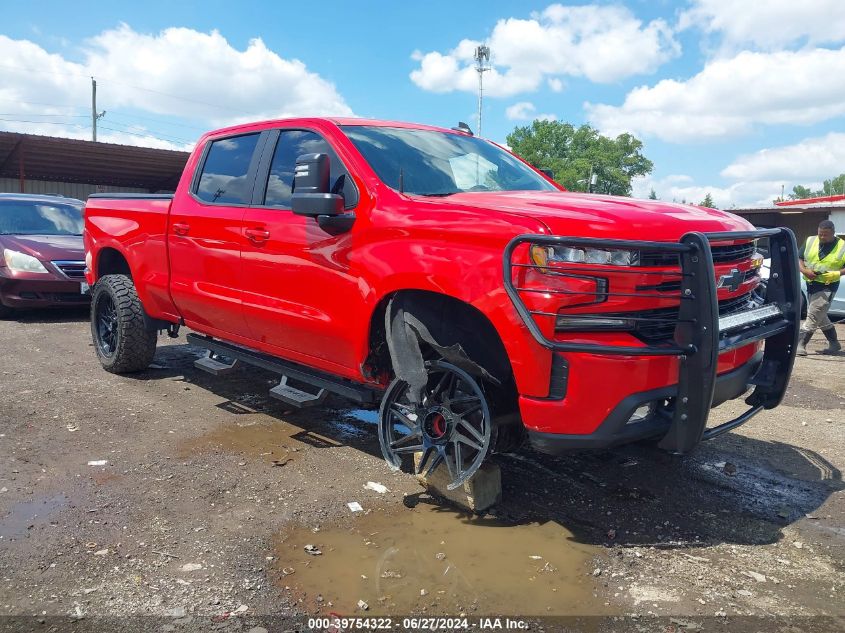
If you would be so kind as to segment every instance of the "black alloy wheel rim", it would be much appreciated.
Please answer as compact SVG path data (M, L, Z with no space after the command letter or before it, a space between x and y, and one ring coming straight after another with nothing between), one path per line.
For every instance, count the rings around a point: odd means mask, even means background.
M103 293L98 299L95 313L96 319L97 345L103 355L109 357L113 356L117 348L119 335L118 328L118 314L116 306L112 298L109 294Z
M443 361L431 361L426 364L428 378L421 403L412 403L408 398L408 384L398 378L389 386L382 402L379 418L379 437L383 455L391 468L398 469L405 455L423 454L415 470L426 477L430 476L438 466L445 463L450 479L447 489L452 490L460 486L476 472L486 457L490 447L492 426L488 404L480 386L473 377L461 369Z

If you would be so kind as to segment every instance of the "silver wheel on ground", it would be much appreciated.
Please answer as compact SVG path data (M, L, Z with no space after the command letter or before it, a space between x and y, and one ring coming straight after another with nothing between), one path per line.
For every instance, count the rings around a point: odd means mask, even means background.
M472 376L460 368L442 361L428 361L426 365L428 380L420 403L410 402L408 383L398 377L390 384L382 401L379 416L379 438L383 455L390 466L395 469L400 468L403 458L421 452L422 456L416 467L416 473L430 475L439 465L444 464L450 476L449 491L459 487L476 472L490 451L492 424L489 407L481 387Z

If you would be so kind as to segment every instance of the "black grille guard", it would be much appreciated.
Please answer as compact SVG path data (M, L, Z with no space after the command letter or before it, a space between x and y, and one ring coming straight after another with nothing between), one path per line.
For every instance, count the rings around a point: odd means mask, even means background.
M508 242L503 255L504 284L507 293L525 325L539 344L553 351L632 356L679 356L679 372L672 424L659 446L676 454L686 453L703 439L709 439L741 425L762 410L777 407L783 399L794 364L800 321L800 283L796 240L792 231L785 227L744 232L688 233L675 243L536 235L520 235ZM573 265L572 272L591 272L596 275L636 274L677 275L680 280L680 304L674 336L674 344L663 345L623 346L555 341L545 337L533 316L557 316L547 313L529 310L519 292L535 290L514 287L513 270L518 267L541 269L540 265L532 263L514 263L511 259L516 248L525 243L540 245L632 250L679 254L681 272L651 271L646 267L601 267L584 264ZM757 323L747 325L734 332L720 333L716 278L710 242L759 239L766 237L770 239L771 269L764 303L758 307L776 306L779 311ZM706 428L716 386L718 354L758 340L765 340L763 361L750 382L756 389L745 399L750 408L739 417L715 427ZM614 292L606 291L604 296L614 296ZM645 293L634 296L650 296Z

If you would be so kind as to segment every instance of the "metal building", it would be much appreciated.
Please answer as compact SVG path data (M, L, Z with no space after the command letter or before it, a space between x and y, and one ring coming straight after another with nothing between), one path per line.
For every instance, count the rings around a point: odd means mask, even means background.
M818 225L823 220L829 219L833 221L838 234L845 234L845 196L828 196L828 197L779 202L769 206L738 208L727 209L732 213L741 216L758 227L770 227L783 226L792 229L800 242L808 236L816 234Z
M0 132L0 192L14 192L56 194L85 200L90 193L105 192L132 192L143 193L170 192L175 189L189 154L185 152L8 132Z

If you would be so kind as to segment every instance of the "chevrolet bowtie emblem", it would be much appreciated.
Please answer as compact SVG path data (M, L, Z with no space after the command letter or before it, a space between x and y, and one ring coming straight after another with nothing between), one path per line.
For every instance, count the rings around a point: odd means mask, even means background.
M717 288L728 288L731 292L735 292L743 282L745 275L737 269L732 269L729 275L721 275L718 281Z

